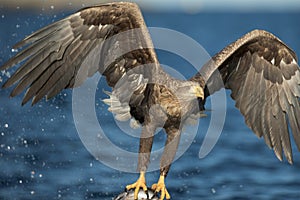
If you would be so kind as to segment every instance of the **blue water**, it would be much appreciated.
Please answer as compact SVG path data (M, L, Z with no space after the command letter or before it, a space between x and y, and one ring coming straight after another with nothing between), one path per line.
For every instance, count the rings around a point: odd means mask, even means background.
M127 183L131 183L136 180L137 174L127 173L112 169L97 161L86 149L79 138L73 121L71 91L64 91L54 99L47 102L43 100L32 108L29 104L21 107L21 95L13 99L8 98L10 89L0 91L0 199L92 199L110 199L122 191ZM300 198L300 153L293 147L295 164L291 166L286 161L282 162L278 161L272 151L247 128L241 115L234 107L234 103L228 96L226 122L220 138L216 146L208 156L203 159L198 158L199 149L202 143L204 135L201 131L208 127L209 117L202 119L200 123L201 127L193 143L183 156L174 163L166 181L167 186L174 199L212 199L217 200L240 199L279 200L286 199L295 200ZM234 13L202 13L194 15L175 13L144 13L148 26L163 27L173 29L188 35L198 42L212 55L245 33L256 28L265 29L277 35L300 55L300 13L252 13L248 14ZM41 27L72 12L70 11L58 11L47 14L42 11L37 13L20 9L11 11L0 8L0 65L12 55L11 46L20 39ZM136 139L130 140L124 140L123 134L115 126L112 116L101 104L98 111L105 122L108 130L119 136L113 140L121 140L123 146L130 146L134 149L138 150L138 143ZM186 76L190 76L189 72L182 71L182 66L188 63L184 60L164 51L159 51L158 55L161 62L172 66ZM147 174L147 181L149 185L157 181L159 173L155 171ZM1 73L1 79L6 80L6 75ZM164 142L157 139L157 143L162 146Z

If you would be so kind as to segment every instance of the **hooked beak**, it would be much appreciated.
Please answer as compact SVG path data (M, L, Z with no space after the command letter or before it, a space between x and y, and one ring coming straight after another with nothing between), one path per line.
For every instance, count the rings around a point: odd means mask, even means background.
M201 86L197 86L194 88L195 96L202 99L203 101L204 97L204 93L203 88L199 87Z

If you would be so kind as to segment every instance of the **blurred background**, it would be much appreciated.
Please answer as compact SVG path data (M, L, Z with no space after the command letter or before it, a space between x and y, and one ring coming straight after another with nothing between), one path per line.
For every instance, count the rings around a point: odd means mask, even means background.
M9 98L10 89L0 90L0 199L110 199L122 191L127 184L135 181L138 175L118 171L105 166L90 155L80 140L73 121L71 91L67 90L48 102L44 100L31 108L30 102L21 108L22 94L14 98ZM262 139L258 139L244 123L244 119L236 108L227 90L227 117L222 134L216 146L210 154L202 160L197 156L209 123L211 110L207 112L208 117L200 120L200 128L193 143L185 154L173 164L166 183L173 199L223 199L295 200L300 198L300 154L293 143L295 165L290 166L285 159L281 163L267 147ZM212 56L227 45L253 29L264 29L276 35L300 55L300 0L255 0L251 1L229 0L140 0L135 2L140 4L147 26L168 28L185 34L197 41ZM107 2L103 1L23 0L1 0L0 7L0 66L17 52L11 47L27 35L84 7ZM103 123L103 127L111 134L110 139L117 145L126 146L133 151L138 151L138 138L128 139L116 126L111 114L99 99L106 98L101 89L109 90L103 79L99 84L96 107L98 117ZM195 73L187 61L169 52L157 51L160 62L173 67L187 78ZM152 172L147 175L147 181L149 186L158 180L159 172ZM0 85L6 80L15 69L0 72ZM162 133L157 135L155 141L158 146L163 146L165 137ZM207 109L211 109L208 102Z

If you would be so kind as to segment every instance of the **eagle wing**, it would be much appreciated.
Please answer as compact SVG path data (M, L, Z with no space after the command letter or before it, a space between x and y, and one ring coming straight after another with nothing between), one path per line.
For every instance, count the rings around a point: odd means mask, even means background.
M278 159L282 160L282 151L289 162L293 162L291 146L288 123L299 151L300 149L300 106L299 102L300 92L300 73L296 55L291 49L275 36L265 31L259 30L254 30L228 46L214 56L210 62L202 68L198 75L193 78L196 79L202 77L206 82L206 96L207 96L220 89L222 85L231 90L231 96L236 102L236 106L245 118L246 123L258 137L263 137L267 145L273 149Z
M18 83L11 93L12 97L17 95L27 88L27 90L22 102L24 104L33 98L32 104L36 103L45 96L51 98L65 88L72 88L81 85L86 78L98 72L106 76L106 79L109 86L114 87L122 77L135 67L153 63L152 68L155 69L158 63L148 31L139 8L135 3L122 3L120 2L100 5L83 9L61 20L47 26L35 32L14 46L14 48L24 47L23 50L6 62L0 69L5 70L22 62L22 64L7 82L2 86L5 88ZM132 86L132 90L140 89L134 94L136 98L143 98L142 94L145 88L140 86L146 84L146 76L145 69L140 69L132 71L124 83L129 84L129 79ZM121 86L128 89L124 84L118 84ZM127 91L132 94L135 91ZM136 102L142 101L139 99Z

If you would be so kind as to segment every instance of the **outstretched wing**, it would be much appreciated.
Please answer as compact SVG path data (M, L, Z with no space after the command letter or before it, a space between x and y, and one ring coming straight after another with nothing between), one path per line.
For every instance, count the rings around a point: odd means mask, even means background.
M15 45L15 48L25 47L22 51L13 57L0 68L0 70L5 70L22 62L23 63L12 76L3 86L5 88L18 83L10 95L14 97L27 88L22 104L24 104L32 98L32 104L34 104L44 97L51 98L65 88L70 88L78 86L88 77L93 75L98 71L105 75L109 86L114 87L120 79L130 70L138 66L153 63L154 68L157 67L157 60L149 34L141 13L137 5L133 3L122 3L120 2L91 7L83 9L63 19L37 31ZM137 74L140 70L130 73L130 82L134 84L134 88L146 88L137 86L146 83L140 81L142 77ZM139 96L138 91L134 95ZM139 93L144 92L140 90Z
M228 46L219 53L214 56L210 64L206 65L194 79L201 76L206 80L207 95L211 94L215 91L220 89L222 85L220 79L222 80L226 88L231 90L231 96L236 102L236 106L241 112L245 118L245 122L254 132L259 137L263 136L267 145L274 150L277 157L282 161L282 151L290 163L293 163L291 145L288 124L289 124L295 141L300 151L300 106L299 102L300 92L300 73L296 55L292 50L275 36L265 31L258 30L254 30ZM215 75L219 72L220 76Z

